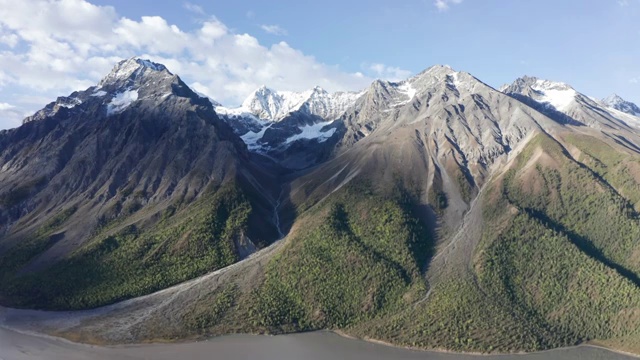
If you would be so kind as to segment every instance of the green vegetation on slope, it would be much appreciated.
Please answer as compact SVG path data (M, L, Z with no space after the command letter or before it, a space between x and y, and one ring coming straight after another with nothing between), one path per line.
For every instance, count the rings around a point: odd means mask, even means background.
M354 335L379 339L396 344L427 349L437 349L466 352L492 352L535 351L546 347L544 334L539 333L539 329L524 321L515 310L495 301L484 293L468 275L447 279L434 286L428 299L418 302L398 313L383 319L364 324L353 331Z
M348 185L329 200L317 206L307 221L310 226L296 232L285 249L272 260L267 269L264 283L255 294L256 306L252 313L257 325L273 332L307 330L326 328L347 328L357 323L399 310L408 305L426 290L420 271L429 255L431 240L419 221L412 214L409 198L398 194L394 197L385 198L375 195L364 186Z
M542 146L553 151L553 158L557 164L553 166L538 164L524 175L519 176L516 169L510 171L505 178L504 195L509 202L519 209L542 221L548 227L565 233L574 243L592 256L616 266L622 271L626 271L630 277L637 277L640 272L640 260L635 255L640 253L640 225L638 217L630 203L590 169L572 161L564 154L560 155L559 145L548 139ZM523 164L530 160L523 156L519 161Z
M557 347L594 339L604 339L640 332L640 316L634 315L640 311L640 288L611 268L585 254L565 235L546 227L536 219L523 212L514 218L511 225L488 247L481 277L482 284L495 297L504 298L508 305L521 309L529 323L548 328L553 337L549 339L548 347Z
M501 183L497 183L492 194L493 199L485 209L485 217L488 225L483 246L479 252L477 268L481 289L495 301L514 311L529 327L542 335L541 345L546 348L568 345L595 339L601 340L638 334L640 326L640 289L637 282L638 266L633 254L640 248L639 236L640 232L637 216L627 201L604 181L591 169L573 161L556 142L540 135L518 157L516 166L505 175ZM541 149L547 157L531 163L534 153Z
M491 352L532 351L596 340L611 341L622 338L626 344L640 344L640 224L628 194L637 184L633 177L625 178L611 170L628 161L613 148L595 150L574 161L561 145L545 135L538 135L525 148L506 173L488 184L482 200L484 224L482 238L468 267L446 273L429 289L422 276L432 254L433 241L415 213L415 199L399 189L382 194L356 179L318 204L309 203L280 252L247 283L243 275L201 297L181 313L181 326L166 330L166 336L239 332L288 332L327 328L344 330L353 335L384 340L401 345L461 351ZM184 209L169 213L153 231L142 234L130 227L118 234L100 237L62 266L56 266L46 280L29 275L16 278L26 283L24 290L39 285L38 297L27 296L17 282L11 282L14 299L36 299L30 306L49 298L58 301L49 306L86 307L148 292L235 261L233 238L243 231L251 208L240 191L229 187L203 199L186 214ZM428 195L438 211L447 207L446 195L435 190ZM52 235L54 230L43 231L42 244Z
M637 278L636 254L640 245L637 218L627 201L590 169L573 162L559 144L541 134L529 144L518 157L514 167L503 178L493 183L484 197L484 235L470 268L435 284L428 299L391 316L364 324L353 332L360 336L367 336L403 345L461 351L492 352L531 351L569 345L595 339L640 338L640 288L634 282Z
M640 210L640 158L633 155L622 153L603 141L588 136L572 134L566 137L566 141L578 148L581 152L577 160L583 163L614 187L619 193L630 201L635 206L636 210Z
M66 259L41 272L15 275L17 269L52 244L46 241L50 236L43 235L38 240L24 243L40 245L17 246L0 259L2 275L2 295L12 306L20 306L59 309L77 309L94 307L149 293L231 264L239 260L234 241L244 234L251 206L238 187L227 185L214 192L209 192L191 205L164 218L150 230L141 231L133 224L114 234L97 235L95 239ZM54 229L49 227L43 231L51 234Z

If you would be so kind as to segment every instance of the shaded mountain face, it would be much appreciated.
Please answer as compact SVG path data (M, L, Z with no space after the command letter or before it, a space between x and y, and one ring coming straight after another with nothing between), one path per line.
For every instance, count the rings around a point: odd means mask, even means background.
M224 253L181 272L172 282L233 262L258 246L264 246L279 237L273 222L273 199L277 197L270 175L249 162L250 155L245 145L225 122L218 118L209 100L198 95L161 65L134 58L119 63L97 86L58 99L27 119L21 127L0 134L0 252L6 257L24 257L5 274L34 272L65 261L84 261L83 255L90 254L100 261L122 262L126 259L131 261L129 265L123 263L123 271L135 264L133 250L124 248L125 237L130 246L143 246L140 255L154 253L158 256L192 261L198 249ZM117 252L100 252L101 245ZM165 229L150 238L144 237L159 229ZM147 286L158 288L159 283L152 281ZM203 227L200 233L194 233L199 226Z
M0 239L1 302L32 307L87 308L147 293L228 265L286 233L286 239L234 266L153 295L92 313L81 313L80 320L55 332L71 338L113 342L244 332L289 332L329 328L407 346L480 352L530 351L594 341L630 351L640 349L640 242L640 140L637 117L616 101L596 101L566 84L524 77L498 91L467 73L437 65L401 82L376 81L362 92L341 97L315 89L302 95L259 89L239 109L226 109L195 94L161 66L133 60L120 64L99 86L58 99L17 128L0 136L4 236ZM62 248L66 259L46 264Z

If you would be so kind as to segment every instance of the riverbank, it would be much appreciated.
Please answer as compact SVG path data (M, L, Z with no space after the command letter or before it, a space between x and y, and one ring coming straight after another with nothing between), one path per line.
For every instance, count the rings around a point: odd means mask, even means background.
M511 356L533 355L540 354L547 354L552 352L576 349L581 348L591 348L601 350L636 359L640 359L640 355L616 349L611 348L595 343L587 343L571 346L532 352L495 353L461 352L457 352L444 349L427 349L416 347L400 345L385 341L368 337L360 338L350 335L340 330L332 330L333 333L347 339L364 341L374 344L390 347L413 351L432 352L453 355L471 356L480 357Z
M404 348L372 339L362 340L353 338L347 335L326 331L272 336L256 335L227 335L196 342L105 346L100 346L80 344L46 335L21 333L0 327L0 358L4 360L77 360L89 358L99 360L140 360L150 358L161 360L172 360L177 358L202 359L210 359L212 354L230 360L253 358L281 360L298 359L318 360L330 358L347 358L357 360L376 360L391 359L414 360L543 360L600 360L604 359L619 360L628 360L636 358L598 347L587 345L527 354L482 354L465 354Z

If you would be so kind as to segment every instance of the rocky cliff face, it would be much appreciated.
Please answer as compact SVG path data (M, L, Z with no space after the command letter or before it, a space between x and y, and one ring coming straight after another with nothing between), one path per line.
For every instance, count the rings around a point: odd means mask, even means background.
M35 260L35 264L61 258L78 248L104 223L132 216L141 221L146 218L152 224L157 213L178 203L195 201L208 189L215 189L227 183L237 183L258 194L255 198L256 210L265 218L271 218L271 192L260 187L253 177L262 171L248 164L249 153L245 145L225 122L218 118L209 100L196 94L176 76L161 65L134 58L119 63L97 86L60 98L24 121L24 126L0 134L0 184L2 245L7 246L36 232L58 214L68 209L75 209L59 240L46 253ZM264 238L252 240L257 242L274 240L276 232L268 222L257 221ZM259 182L269 189L269 180Z

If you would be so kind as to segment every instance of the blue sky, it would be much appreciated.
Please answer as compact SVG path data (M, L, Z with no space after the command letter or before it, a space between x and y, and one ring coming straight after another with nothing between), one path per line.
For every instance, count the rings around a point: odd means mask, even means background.
M628 100L640 103L640 0L477 0L335 1L168 1L0 0L0 128L16 127L24 116L60 96L94 84L107 73L118 59L139 55L164 63L194 88L230 106L237 105L254 89L263 84L281 90L302 90L319 84L329 90L359 90L376 78L400 80L435 64L448 64L458 70L467 71L496 88L525 74L568 83L583 93L600 98L615 92Z

